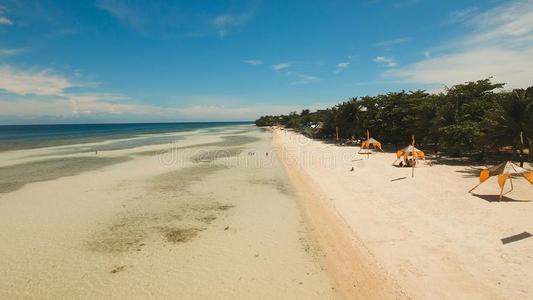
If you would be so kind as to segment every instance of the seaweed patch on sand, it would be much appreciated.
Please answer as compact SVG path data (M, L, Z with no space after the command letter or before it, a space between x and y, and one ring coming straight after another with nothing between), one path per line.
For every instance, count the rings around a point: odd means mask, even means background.
M141 216L129 216L120 218L120 220L112 224L102 231L91 240L86 243L86 247L93 252L102 253L119 253L126 252L138 249L145 244L141 242L147 237L147 232L144 225L145 225L146 219Z
M264 185L271 186L277 189L280 193L290 195L291 193L290 187L287 184L287 183L282 180L278 178L273 178L271 179L256 179L250 180L251 185L252 184L259 185Z
M196 163L210 163L218 159L225 158L235 157L239 155L243 150L242 148L228 148L230 149L213 150L205 151L201 151L192 157L191 160Z
M120 265L122 266L115 266L110 272L111 274L115 274L119 272L123 271L127 268L126 267L125 265Z
M152 192L178 192L186 190L192 183L202 181L207 176L221 170L226 169L226 167L218 165L197 165L165 173L154 177L152 181Z
M172 151L180 151L198 149L203 149L207 147L230 147L241 146L255 142L260 140L260 138L246 135L229 135L221 137L222 141L195 144L186 146L179 146L179 143L175 148L171 148L159 150L151 150L136 152L131 155L146 156L151 156L166 153Z
M206 224L210 224L215 220L218 218L214 215L208 215L203 217L197 218L197 220L202 222Z
M134 253L142 250L144 246L156 241L158 236L163 236L165 241L178 244L192 241L200 231L208 229L222 215L235 206L224 203L220 203L207 188L195 193L191 186L194 182L200 182L213 173L227 168L211 165L199 164L190 167L162 174L155 177L149 182L149 187L145 194L131 199L126 210L115 217L116 220L100 230L86 243L86 248L92 252L107 254Z
M173 228L160 228L161 233L166 240L168 242L176 244L179 243L185 243L190 241L196 237L199 233L205 229L201 228L182 228L177 227Z

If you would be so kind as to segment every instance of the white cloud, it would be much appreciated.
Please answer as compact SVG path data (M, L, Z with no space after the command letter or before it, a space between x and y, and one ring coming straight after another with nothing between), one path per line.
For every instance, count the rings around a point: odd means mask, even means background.
M256 59L251 59L253 60L245 60L244 63L246 63L250 65L255 66L263 64L264 63L260 60Z
M72 95L68 95L65 100L68 102L68 109L70 114L75 115L86 114L84 115L97 114L114 114L137 115L155 115L160 114L163 110L162 108L155 106L131 103L117 102L117 100L121 100L125 98L117 95L99 94L76 94Z
M344 70L348 69L350 64L349 62L342 62L337 64L337 68L335 72L335 73L339 73L343 71Z
M471 15L466 23L474 29L457 40L446 43L440 47L441 53L431 53L432 56L393 71L389 71L384 74L407 82L451 85L493 76L495 81L508 83L507 88L527 87L532 85L533 71L533 0L525 0L507 3L487 11Z
M395 39L378 42L379 43L374 44L374 46L379 47L389 47L404 43L406 43L413 40L411 37L401 37Z
M463 22L467 20L477 13L479 9L478 7L467 7L453 12L449 15L448 20L444 23L448 24L452 24L459 23Z
M52 100L34 99L10 100L0 100L0 116L21 117L27 118L30 117L36 118L38 117L53 116L65 118L71 118L83 116L122 115L132 116L139 115L153 116L160 115L163 110L159 107L147 105L117 102L106 98L105 95L95 95L84 94L80 95L69 95L64 98L57 98Z
M247 104L237 99L225 97L202 96L181 98L175 106L164 106L140 103L122 95L118 94L87 92L83 93L66 90L70 87L87 87L86 85L74 84L69 80L47 70L34 72L17 70L7 67L0 67L0 89L8 92L0 93L0 123L6 124L35 123L96 122L173 121L206 121L253 120L261 115L285 113L289 111L303 109L303 107L287 105L271 105ZM305 84L318 81L317 77L294 73L290 75L298 79L291 84ZM179 102L194 103L190 105L180 105Z
M292 65L289 63L278 63L280 64L276 64L272 66L273 69L277 71L285 69L290 67Z
M129 3L121 0L98 0L95 5L99 8L107 12L122 22L129 25L136 26L140 25L142 19L135 7Z
M4 6L0 5L0 26L4 25L5 26L13 25L13 21L6 16L5 17L6 9Z
M230 33L229 32L235 28L243 25L253 18L255 11L254 7L252 9L241 14L226 14L217 16L212 19L211 23L217 32L220 38L223 38Z
M392 58L381 56L377 56L377 57L373 59L373 61L386 66L389 67L393 67L397 66L397 65L396 61Z
M321 79L317 77L293 72L291 72L287 74L290 75L292 75L296 77L297 79L291 82L290 85L305 85L319 82L320 80Z
M182 121L253 120L261 115L269 113L281 113L302 108L297 106L245 104L236 99L224 97L199 97L185 98L181 100L193 99L192 105L180 106L162 106L139 103L127 97L118 94L100 93L74 93L66 89L74 86L79 87L83 85L74 84L67 79L55 74L51 71L22 71L7 67L0 67L0 88L8 93L0 93L0 123L9 123L92 122L97 121L102 122L119 121L123 122L142 121ZM291 74L298 79L291 84L305 84L317 81L316 77L300 74Z
M10 19L4 16L0 16L0 25L12 25L13 23Z
M324 104L314 103L316 104L294 105L231 105L231 106L212 104L213 105L200 105L192 106L176 109L176 114L180 120L191 116L196 120L254 120L263 115L273 115L286 114L292 111L300 111L304 109L309 109L313 110L326 108L331 106L331 103Z
M163 107L152 105L129 103L125 100L115 100L116 95L94 94L70 95L68 98L45 101L28 99L18 100L0 100L0 119L13 120L13 122L30 121L36 123L58 120L62 122L72 122L78 120L98 120L106 122L117 120L128 122L139 120L146 121L224 121L253 120L264 114L284 114L291 111L299 111L305 108L315 109L331 106L331 104L279 105L272 105L235 103L230 105L213 103L197 104L180 107Z
M66 89L73 86L70 81L62 77L54 74L49 70L34 72L16 70L5 66L0 66L0 89L14 94L25 95L33 94L34 95L59 95Z
M493 76L495 80L509 83L509 87L527 87L532 85L533 71L533 50L523 51L517 51L501 48L489 48L485 49L473 49L459 53L455 53L447 55L443 55L418 62L401 69L384 73L389 76L402 78L408 82L412 82L430 84L438 84L453 85L459 83L476 80Z
M25 51L25 49L20 48L18 49L0 49L0 56L12 56L17 55Z

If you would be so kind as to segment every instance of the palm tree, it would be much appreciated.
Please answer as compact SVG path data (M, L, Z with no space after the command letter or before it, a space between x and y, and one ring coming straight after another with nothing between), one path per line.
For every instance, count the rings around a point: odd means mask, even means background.
M508 93L508 97L504 98L501 104L501 110L494 112L490 119L486 137L491 140L490 144L497 147L506 146L512 146L514 151L518 150L520 157L520 166L523 166L524 157L523 159L524 149L529 148L530 155L532 155L533 131L533 98L527 94L525 90L516 90L512 93Z

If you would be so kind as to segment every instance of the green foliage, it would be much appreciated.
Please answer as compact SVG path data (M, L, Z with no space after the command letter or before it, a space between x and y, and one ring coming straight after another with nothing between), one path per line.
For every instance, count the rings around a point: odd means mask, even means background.
M256 122L257 126L280 125L298 130L308 130L310 125L321 123L320 136L334 138L338 127L340 138L366 137L366 130L370 130L372 136L387 144L397 147L410 142L411 134L415 134L419 146L454 155L466 155L499 150L508 147L521 152L528 148L530 153L533 146L533 86L525 90L503 91L504 83L494 83L490 78L453 86L438 94L430 94L422 90L397 92L380 95L349 99L331 108L314 112L305 109L299 114L295 112L288 115L260 117Z
M498 106L492 110L484 123L484 138L482 142L489 147L495 149L508 146L516 150L521 154L527 149L531 150L533 142L533 88L526 90L518 90L502 95Z

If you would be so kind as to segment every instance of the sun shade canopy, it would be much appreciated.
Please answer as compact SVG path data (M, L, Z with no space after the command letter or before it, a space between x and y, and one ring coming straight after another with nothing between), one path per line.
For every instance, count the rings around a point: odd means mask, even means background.
M361 150L366 149L370 149L372 148L377 149L383 152L381 145L381 143L375 139L370 137L370 134L368 130L367 131L367 139L361 143Z
M525 169L509 161L507 161L492 167L484 169L480 172L479 179L480 183L473 188L468 192L471 192L481 184L493 176L497 176L497 182L501 189L500 194L500 200L504 194L503 191L507 179L511 179L511 190L505 193L506 194L513 190L511 175L512 176L522 175L529 182L533 185L533 172Z
M381 143L373 138L370 138L362 142L361 147L363 149L369 149L372 147L379 150L383 151L381 147Z
M417 148L411 145L408 146L396 152L397 159L401 158L402 156L406 158L407 158L410 156L417 158L424 159L425 159L425 153Z

